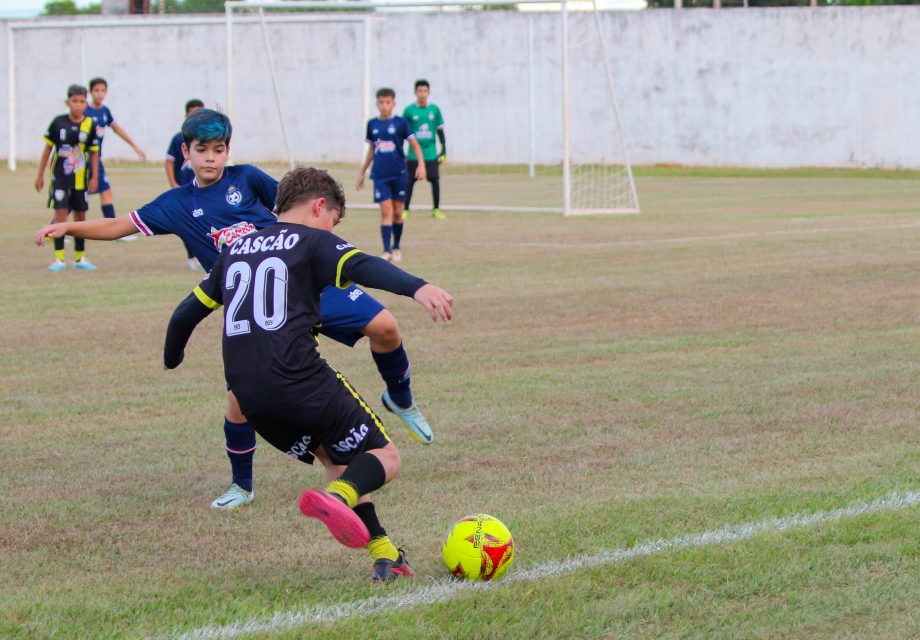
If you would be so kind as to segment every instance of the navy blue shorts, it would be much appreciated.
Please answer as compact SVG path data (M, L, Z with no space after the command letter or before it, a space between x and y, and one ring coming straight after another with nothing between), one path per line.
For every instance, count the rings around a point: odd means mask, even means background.
M90 193L96 194L100 194L111 189L111 185L108 182L104 166L100 159L99 166L99 173L98 186L96 191Z
M377 203L389 200L396 200L401 202L405 202L408 183L408 175L402 175L397 177L387 178L378 178L373 180L374 184L374 202Z
M319 333L348 346L352 346L364 336L359 332L376 317L385 307L366 292L354 285L344 289L340 289L334 286L326 286L321 293L320 300L322 323L319 327Z

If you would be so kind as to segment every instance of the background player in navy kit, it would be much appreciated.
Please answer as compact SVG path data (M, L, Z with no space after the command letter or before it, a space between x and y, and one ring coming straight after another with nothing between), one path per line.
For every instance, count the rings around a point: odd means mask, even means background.
M192 183L162 194L152 202L126 216L70 224L48 225L37 233L36 242L42 244L46 235L61 239L64 234L103 240L112 240L139 231L146 235L175 233L185 241L205 268L210 270L219 255L219 250L241 236L276 222L272 211L278 182L252 165L226 166L232 129L229 118L215 111L203 108L183 122L184 153L196 176ZM395 318L375 299L356 287L343 290L328 286L322 293L322 323L319 332L351 347L363 336L368 336L373 358L387 387L382 397L385 406L400 417L416 440L429 444L433 439L430 426L412 398L410 368ZM256 443L255 434L231 394L224 424L228 453L233 471L233 480L229 491L212 502L211 506L218 509L236 508L253 501L252 461Z
M84 220L88 206L88 187L91 192L97 185L99 160L99 145L95 122L85 115L87 103L87 89L80 85L69 85L67 92L68 113L54 117L44 136L45 144L39 164L35 188L40 192L44 185L44 173L50 157L52 178L48 205L54 209L54 221L59 223L67 220L68 213L72 212L75 220ZM74 268L90 270L96 269L84 255L86 241L80 238L75 241ZM47 269L57 272L65 269L63 237L56 237L54 241L55 260Z
M194 181L195 175L182 151L182 146L184 142L182 132L178 131L171 140L165 156L165 169L168 182L171 188L176 188ZM188 244L183 240L187 253L187 260L188 268L193 271L198 271L202 268ZM185 114L186 118L204 107L204 103L196 98L187 102L185 106Z
M89 80L89 87L92 100L86 111L86 115L92 118L96 122L100 149L98 189L89 191L92 193L99 193L100 197L102 213L105 218L114 218L116 214L113 202L111 186L108 182L102 158L102 148L106 130L111 129L130 145L141 161L146 161L146 156L144 152L131 138L127 133L116 121L109 108L103 104L107 93L107 83L105 79L97 77ZM122 240L134 240L134 235L129 235Z
M197 324L220 305L225 305L223 348L224 369L228 386L260 435L278 449L308 464L318 457L326 469L326 491L305 491L299 504L303 514L321 520L341 543L354 548L366 546L374 561L373 582L413 575L403 553L393 545L379 521L370 494L395 477L400 467L399 454L376 415L341 374L330 367L317 352L312 330L320 318L320 291L329 286L347 288L352 281L414 298L428 310L433 320L450 320L453 299L446 291L402 271L379 258L366 255L330 232L345 213L345 199L340 185L324 171L299 167L287 174L280 183L277 196L278 223L240 238L235 244L224 250L208 276L177 308L169 323L164 351L164 365L171 370L182 362L186 343Z
M376 94L376 104L380 115L367 123L366 140L370 145L360 171L357 183L358 191L363 186L367 169L373 164L371 175L374 185L374 201L380 204L381 220L381 234L383 245L383 258L388 261L401 259L400 243L403 229L403 204L405 200L408 182L406 159L404 153L404 144L407 140L419 158L422 154L411 127L405 119L392 113L395 106L395 91L389 88L380 88ZM419 163L416 173L417 180L426 180L425 163Z

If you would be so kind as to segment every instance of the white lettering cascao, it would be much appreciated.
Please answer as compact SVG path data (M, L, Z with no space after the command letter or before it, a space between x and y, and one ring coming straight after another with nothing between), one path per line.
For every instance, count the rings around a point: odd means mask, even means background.
M369 430L366 424L362 424L359 429L351 428L350 431L351 435L331 446L338 452L343 454L357 449L366 436Z
M308 452L308 448L311 441L311 436L303 436L300 441L296 442L286 453L296 459L299 459L304 454Z
M253 238L246 238L242 241L233 244L230 251L231 255L262 253L273 251L288 250L296 246L300 239L297 233L288 234L286 229L280 232L277 237L273 235Z

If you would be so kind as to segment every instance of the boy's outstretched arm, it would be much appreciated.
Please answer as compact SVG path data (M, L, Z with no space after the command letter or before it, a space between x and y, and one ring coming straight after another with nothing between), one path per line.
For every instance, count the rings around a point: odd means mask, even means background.
M127 215L114 218L107 218L78 222L64 222L45 225L35 236L35 241L38 246L43 246L47 237L56 238L68 235L75 237L96 240L115 240L136 233L137 229Z
M446 291L398 268L384 259L358 252L347 259L342 267L342 279L370 287L413 298L427 309L433 321L443 320L448 321L452 319L453 297Z
M196 326L215 309L205 305L193 292L178 305L171 318L167 328L164 349L164 365L166 369L173 369L179 366L184 358L184 349Z

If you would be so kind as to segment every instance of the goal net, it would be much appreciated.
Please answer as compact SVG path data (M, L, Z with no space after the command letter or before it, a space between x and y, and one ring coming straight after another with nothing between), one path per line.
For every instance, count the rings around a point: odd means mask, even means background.
M604 23L610 16L587 1L578 12L567 3L553 5L545 0L475 6L468 0L445 3L405 0L384 3L257 0L227 1L227 106L235 122L234 157L246 158L247 139L272 146L279 160L329 167L346 186L353 186L365 151L365 122L376 115L375 91L383 86L396 90L397 114L415 100L414 85L418 78L430 82L431 102L438 105L444 115L447 155L441 170L441 208L447 210L503 210L564 212L567 216L588 213L637 213L639 205L616 98L613 69L604 37ZM411 209L431 208L431 191L425 183L416 183ZM369 193L349 194L350 206L372 202Z

